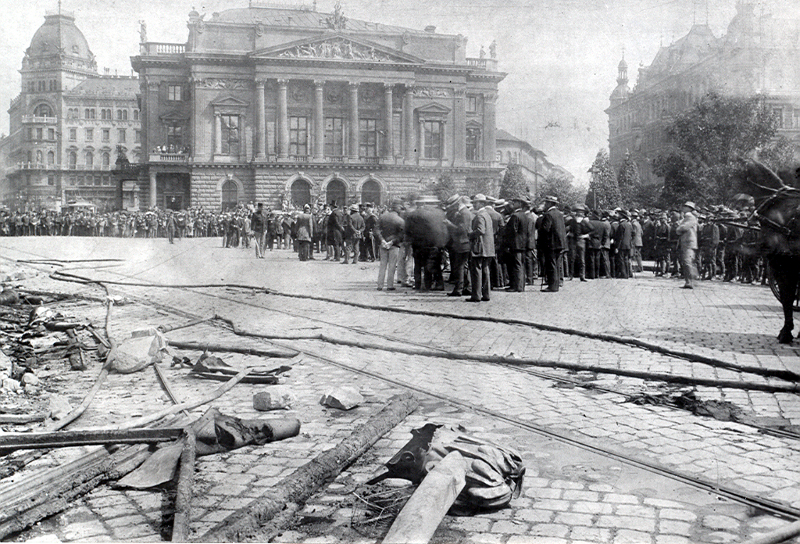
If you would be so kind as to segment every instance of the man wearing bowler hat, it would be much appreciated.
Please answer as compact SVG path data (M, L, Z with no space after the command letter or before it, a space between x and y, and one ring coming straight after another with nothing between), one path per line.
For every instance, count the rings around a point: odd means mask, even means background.
M545 278L548 285L543 291L548 292L558 292L561 280L560 269L562 255L567 247L566 229L563 215L558 208L558 198L554 196L546 196L544 200L545 211L541 222L539 235L540 245L544 255Z

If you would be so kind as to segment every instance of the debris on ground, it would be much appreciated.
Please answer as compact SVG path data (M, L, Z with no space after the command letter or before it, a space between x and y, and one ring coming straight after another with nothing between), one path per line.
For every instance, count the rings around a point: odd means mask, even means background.
M283 386L276 386L267 390L256 393L253 397L253 409L260 411L267 411L285 409L290 409L297 401L296 397L289 387Z
M350 410L362 404L365 399L355 387L349 386L341 386L329 390L324 393L320 401L322 405L341 410Z
M162 361L167 352L167 342L161 333L155 329L133 332L131 337L123 341L118 345L112 348L108 356L108 363L114 371L124 374L137 372L150 365Z

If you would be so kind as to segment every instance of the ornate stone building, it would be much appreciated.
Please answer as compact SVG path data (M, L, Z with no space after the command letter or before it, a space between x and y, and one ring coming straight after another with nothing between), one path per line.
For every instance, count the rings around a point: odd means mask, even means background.
M643 182L656 182L657 178L652 171L652 160L667 151L669 145L664 128L676 114L691 107L711 90L727 96L761 96L778 120L779 133L800 146L800 18L789 19L756 13L755 3L750 0L739 0L736 7L737 11L724 36L717 38L707 25L694 25L687 35L668 46L660 49L650 66L640 67L636 86L630 91L626 61L620 61L617 85L610 97L610 106L606 111L609 117L609 151L611 164L617 172L628 152L636 162Z
M272 208L320 201L385 203L388 198L420 191L427 182L447 172L462 188L471 178L497 177L500 168L495 158L495 108L498 84L506 75L496 70L496 58L466 58L464 36L436 34L434 26L421 31L348 19L339 11L325 15L312 9L274 9L251 3L250 7L223 11L206 18L194 11L189 14L189 35L186 44L147 42L143 28L140 54L131 63L140 76L144 150L148 150L138 188L142 206L219 208L256 200Z
M98 74L95 59L83 34L77 27L72 13L47 13L44 24L37 30L23 58L21 72L22 91L10 104L10 133L4 146L7 151L7 181L10 186L7 202L13 208L25 207L56 209L70 200L90 200L103 210L118 207L119 190L111 179L118 147L132 161L138 161L141 137L137 96L139 85L137 78Z
M539 187L549 175L564 177L572 181L575 177L563 168L550 162L544 152L534 147L528 142L518 138L504 130L498 128L496 142L496 159L503 165L520 164L531 194L539 196Z

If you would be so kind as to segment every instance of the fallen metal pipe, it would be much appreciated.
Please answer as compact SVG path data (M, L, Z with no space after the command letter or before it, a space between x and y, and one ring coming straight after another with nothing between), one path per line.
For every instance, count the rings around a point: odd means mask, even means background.
M175 440L183 434L183 428L160 428L158 429L135 429L122 431L114 429L86 431L82 430L34 433L21 433L5 434L0 437L0 455L19 449L29 449L94 445L129 444L162 442Z
M743 542L742 544L777 544L785 541L800 535L800 521L795 522L787 525L765 534Z

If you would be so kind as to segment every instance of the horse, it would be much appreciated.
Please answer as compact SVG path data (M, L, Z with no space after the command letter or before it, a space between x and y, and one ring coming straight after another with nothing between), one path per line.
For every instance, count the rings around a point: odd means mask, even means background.
M800 279L800 188L799 190L800 168L794 172L784 171L779 175L763 164L755 160L748 160L740 174L743 188L755 199L755 209L750 216L758 220L760 227L759 249L765 258L773 274L778 287L780 301L784 316L784 324L778 335L778 342L784 344L791 344L792 340L794 301Z

